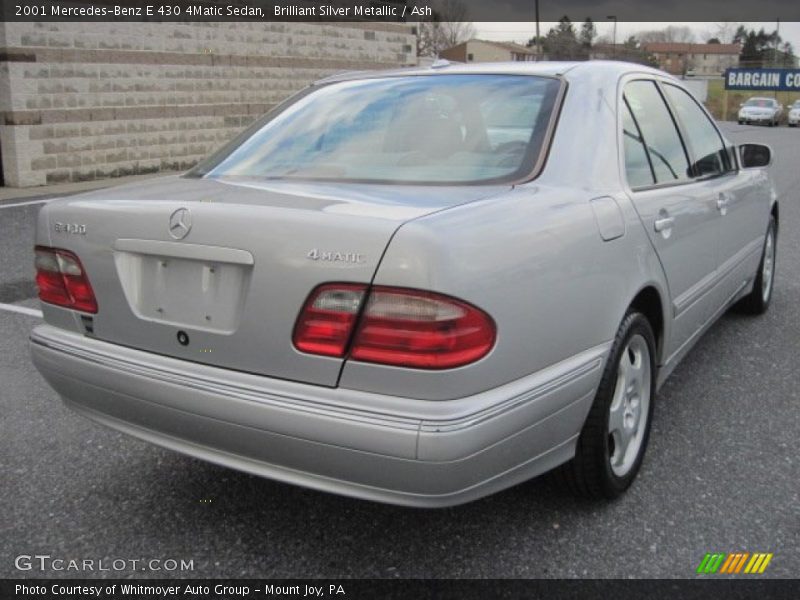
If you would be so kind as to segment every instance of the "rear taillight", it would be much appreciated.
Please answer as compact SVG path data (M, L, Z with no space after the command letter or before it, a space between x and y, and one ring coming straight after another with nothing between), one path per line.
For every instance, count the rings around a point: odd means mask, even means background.
M371 288L367 298L367 285L329 284L317 288L308 299L295 327L294 344L300 351L342 358L348 353L353 360L405 367L431 369L453 368L471 363L485 356L495 344L496 330L493 320L483 311L467 303L436 293L409 289L378 286ZM366 306L361 306L366 297Z
M35 250L36 281L39 291L39 297L41 301L77 310L82 312L97 313L98 307L90 282L77 256L73 253L67 250L37 246Z
M294 345L301 351L313 354L340 357L345 355L367 286L360 284L332 284L318 287L309 297L296 323L293 338Z

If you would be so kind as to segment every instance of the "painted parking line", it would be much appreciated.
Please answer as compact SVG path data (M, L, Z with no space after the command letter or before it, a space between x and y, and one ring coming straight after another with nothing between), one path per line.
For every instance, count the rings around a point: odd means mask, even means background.
M40 318L42 318L43 314L41 310L20 306L9 304L0 303L0 310L3 310Z
M8 204L4 204L0 203L0 209L18 207L39 204L49 203L53 199L40 199L38 200L33 200L14 203Z

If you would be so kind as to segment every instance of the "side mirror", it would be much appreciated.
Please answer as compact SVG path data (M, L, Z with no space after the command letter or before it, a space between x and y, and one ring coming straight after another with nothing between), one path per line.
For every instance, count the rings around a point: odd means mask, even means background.
M739 146L740 159L743 168L760 168L767 167L771 164L772 158L772 153L770 147L764 144L748 143Z

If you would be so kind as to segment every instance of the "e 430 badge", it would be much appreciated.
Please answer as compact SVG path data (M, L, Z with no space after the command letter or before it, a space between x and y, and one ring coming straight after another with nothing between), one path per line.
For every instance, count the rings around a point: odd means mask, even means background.
M86 224L54 222L54 231L57 233L62 233L78 235L86 235L87 231Z

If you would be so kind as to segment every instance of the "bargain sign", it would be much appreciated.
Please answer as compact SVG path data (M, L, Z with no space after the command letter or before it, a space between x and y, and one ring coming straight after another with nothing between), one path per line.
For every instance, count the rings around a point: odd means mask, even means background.
M757 69L743 68L732 68L725 71L725 90L772 91L800 91L800 69L761 68Z

